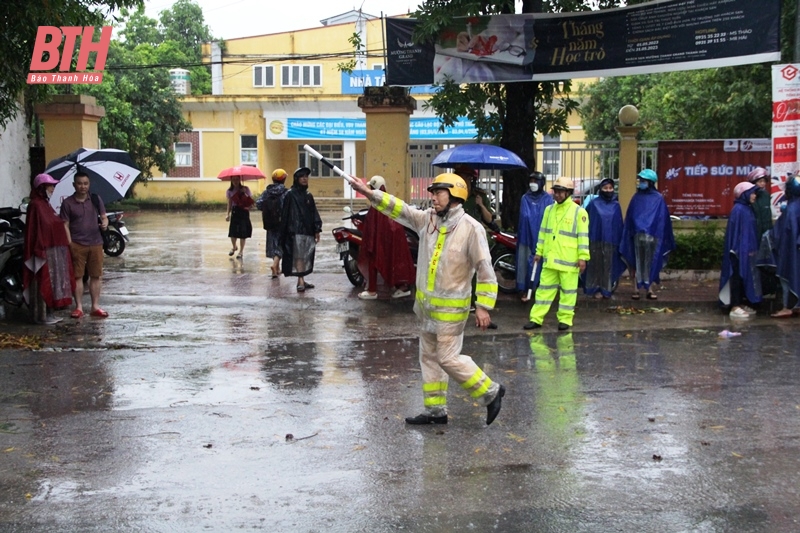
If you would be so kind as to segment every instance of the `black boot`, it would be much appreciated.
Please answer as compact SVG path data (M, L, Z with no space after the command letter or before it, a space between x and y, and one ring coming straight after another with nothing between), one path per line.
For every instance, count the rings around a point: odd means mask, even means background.
M527 330L537 329L543 327L539 324L531 321L524 325L522 329Z
M559 323L558 326L558 330L561 331L569 330L570 326L564 323Z
M497 395L487 407L487 420L486 422L488 426L493 422L498 415L501 409L501 405L502 399L505 394L505 387L502 385L500 385Z
M406 423L412 425L442 424L448 424L448 415L435 416L424 413L413 417L406 417L405 420Z

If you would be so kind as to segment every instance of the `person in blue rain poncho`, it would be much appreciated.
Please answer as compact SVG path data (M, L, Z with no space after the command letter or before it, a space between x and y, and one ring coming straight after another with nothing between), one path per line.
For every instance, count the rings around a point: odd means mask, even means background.
M770 233L772 238L773 252L776 258L776 274L779 278L783 294L783 308L770 316L777 318L785 318L800 315L800 179L790 176L785 185L786 208L779 217Z
M643 288L647 291L647 298L655 300L657 296L653 290L652 284L660 284L660 274L668 254L676 247L669 213L664 199L655 187L657 180L657 174L652 169L644 169L637 176L637 189L631 200L626 213L620 247L620 253L628 268L634 286L633 299L640 299L639 290Z
M536 246L544 212L546 207L554 203L553 197L545 191L546 178L541 172L535 171L529 175L529 190L521 197L517 238L516 263L518 267L516 273L516 289L522 293L522 300L527 302L527 292L529 287L534 293L539 284L541 271L537 271L535 279L531 281L533 257Z
M746 299L751 304L759 303L762 299L759 273L756 262L759 245L756 217L751 206L755 202L758 187L750 182L741 182L734 187L734 205L729 217L725 235L725 240L720 279L719 299L722 305L731 307L730 314L731 318L748 318L755 315L756 311L744 303Z
M607 177L601 181L598 197L589 203L587 210L589 218L589 235L590 259L584 272L581 277L583 282L585 294L598 298L610 298L618 283L620 276L625 272L625 265L619 253L619 249L622 236L623 221L621 209L615 192L613 179Z

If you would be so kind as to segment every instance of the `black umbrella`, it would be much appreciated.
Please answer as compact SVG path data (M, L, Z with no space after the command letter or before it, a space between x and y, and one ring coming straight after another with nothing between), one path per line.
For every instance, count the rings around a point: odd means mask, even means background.
M133 160L127 151L112 149L91 149L81 148L65 156L54 160L49 163L45 172L59 181L50 200L51 205L58 211L63 199L74 193L73 181L75 174L80 170L88 175L91 183L90 192L97 194L102 200L105 205L123 198L140 173Z

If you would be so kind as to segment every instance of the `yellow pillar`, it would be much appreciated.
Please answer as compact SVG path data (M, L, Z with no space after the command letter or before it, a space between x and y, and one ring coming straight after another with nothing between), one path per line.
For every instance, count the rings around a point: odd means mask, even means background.
M382 175L385 179L388 192L406 200L410 197L411 179L407 153L409 137L410 117L416 108L416 100L408 95L407 89L400 87L365 87L363 95L358 98L358 105L366 115L366 133L365 178L369 179L372 175Z
M621 208L624 215L627 211L628 206L632 197L636 190L636 183L638 152L638 141L637 137L642 128L634 126L617 126L616 128L620 135L619 168L619 178L618 195Z
M35 105L35 111L44 124L44 140L46 161L50 161L74 151L81 147L93 149L99 148L99 141L97 124L101 118L105 116L104 107L98 106L95 97L84 95L55 95L50 103Z

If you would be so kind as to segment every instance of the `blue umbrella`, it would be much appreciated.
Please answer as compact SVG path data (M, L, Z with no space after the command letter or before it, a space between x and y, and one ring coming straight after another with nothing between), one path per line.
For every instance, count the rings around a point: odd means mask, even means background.
M491 144L465 144L448 149L439 154L432 162L432 166L452 168L456 165L467 165L476 169L492 169L501 170L527 167L520 157L508 150Z

